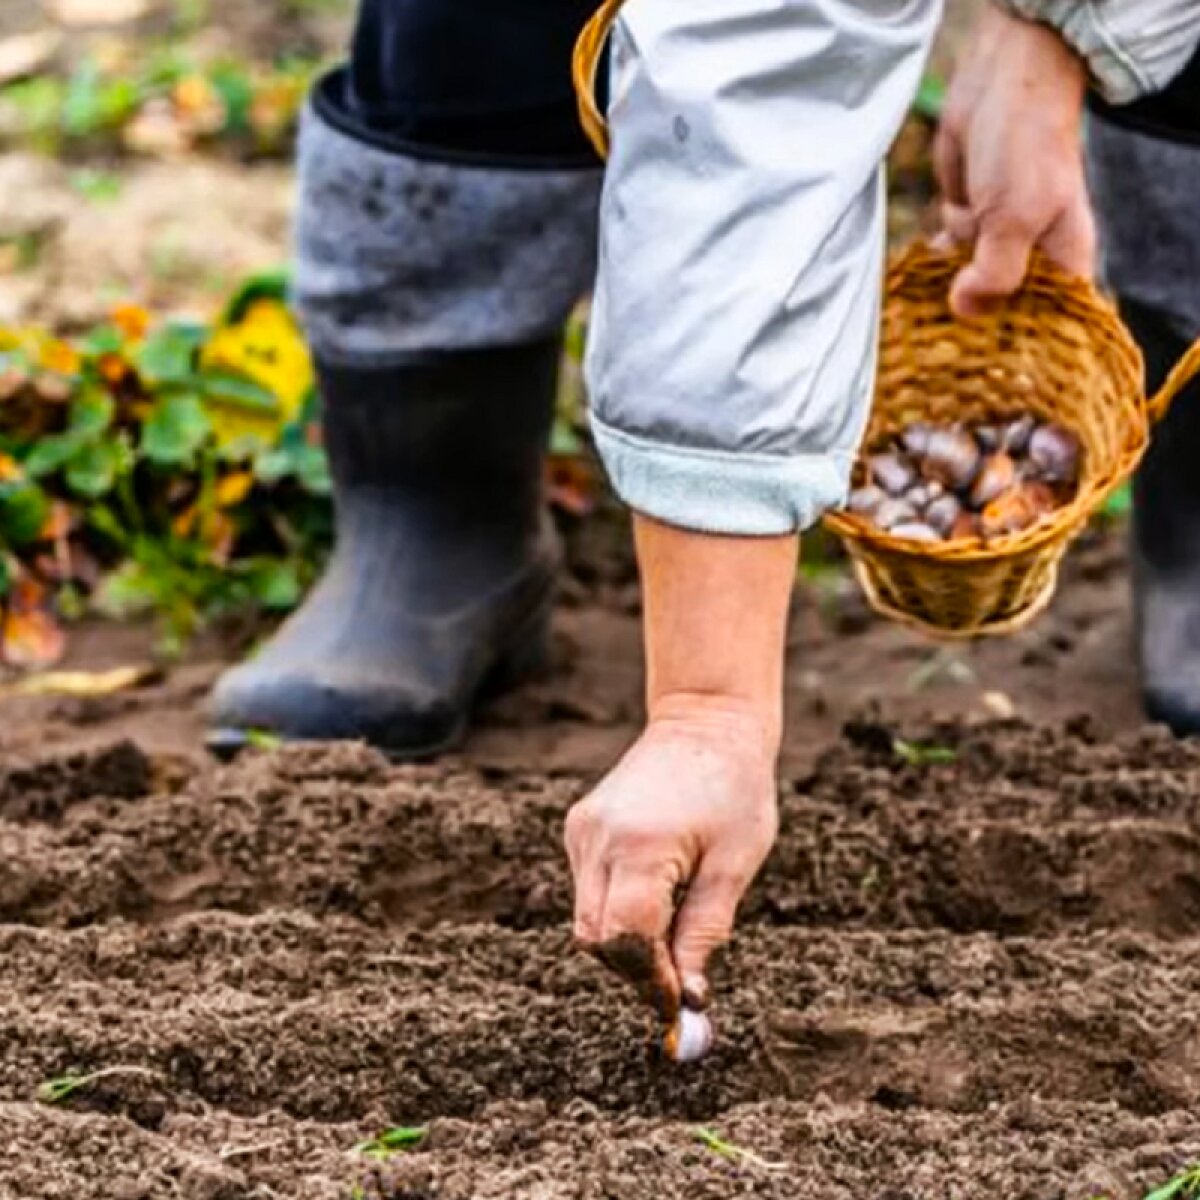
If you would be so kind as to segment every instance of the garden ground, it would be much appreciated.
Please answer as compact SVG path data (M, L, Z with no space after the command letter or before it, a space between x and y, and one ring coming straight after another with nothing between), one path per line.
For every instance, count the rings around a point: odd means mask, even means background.
M399 766L362 747L282 747L218 765L202 753L203 701L216 673L259 632L227 624L197 640L183 660L111 696L28 695L8 679L0 703L0 1194L2 1200L350 1200L628 1200L757 1196L810 1200L1138 1200L1200 1156L1200 749L1141 726L1133 674L1123 533L1098 528L1071 557L1058 601L1042 621L1016 638L947 649L874 619L838 568L810 567L797 591L788 674L789 730L781 767L783 831L718 974L717 1053L691 1070L663 1063L650 1024L623 989L569 945L570 888L559 839L563 813L635 733L640 707L639 600L622 519L603 514L567 524L569 555L557 617L554 674L489 707L462 751L438 765ZM291 184L285 166L199 154L171 162L12 152L0 156L0 280L0 323L36 319L64 331L83 329L128 297L160 310L208 314L238 277L282 258ZM185 4L146 4L146 38L168 10L204 37L268 54L331 51L345 15L321 0L277 0L276 4ZM86 621L72 630L65 667L92 670L155 663L152 628ZM40 28L45 12L31 0L0 0L0 29ZM412 1147L380 1161L370 1139L391 1128ZM893 218L901 236L921 218L900 196Z
M569 946L569 877L558 845L563 812L634 730L639 705L636 598L623 553L577 540L559 619L556 674L491 707L464 751L440 765L396 766L363 747L282 747L218 766L198 752L203 695L219 664L204 646L160 682L104 699L21 697L4 701L0 791L0 939L7 983L0 1022L0 1196L226 1198L387 1196L391 1198L730 1196L1136 1200L1200 1154L1200 958L1200 749L1137 726L1119 538L1098 534L1075 557L1059 603L1039 626L1015 639L948 653L870 618L853 598L807 585L798 594L789 683L791 729L783 766L783 837L745 907L739 938L719 972L719 1050L705 1065L684 1071L661 1062L649 1024L624 991ZM140 630L91 626L73 639L74 666L137 662L150 641ZM428 1130L417 1149L377 1165L354 1146L396 1125ZM49 1105L38 1086L90 1072L108 1072Z

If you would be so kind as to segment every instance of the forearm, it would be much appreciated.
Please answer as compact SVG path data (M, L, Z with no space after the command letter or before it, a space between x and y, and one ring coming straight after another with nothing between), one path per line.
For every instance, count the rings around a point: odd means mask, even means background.
M1192 57L1200 43L1200 4L1195 0L994 0L998 5L1023 18L1042 22L1056 28L1087 64L1096 86L1110 103L1123 104L1166 87Z

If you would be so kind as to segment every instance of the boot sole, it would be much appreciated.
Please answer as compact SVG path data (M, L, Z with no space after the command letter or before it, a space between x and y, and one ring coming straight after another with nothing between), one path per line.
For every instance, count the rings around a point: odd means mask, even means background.
M550 665L550 631L553 602L553 586L547 592L512 636L507 646L485 672L474 689L459 720L445 737L434 742L417 745L393 746L367 738L338 740L364 740L394 762L423 761L441 756L458 747L465 738L478 707L547 672ZM322 740L281 734L268 730L216 725L207 732L204 742L206 750L221 762L231 762L249 748L265 749Z

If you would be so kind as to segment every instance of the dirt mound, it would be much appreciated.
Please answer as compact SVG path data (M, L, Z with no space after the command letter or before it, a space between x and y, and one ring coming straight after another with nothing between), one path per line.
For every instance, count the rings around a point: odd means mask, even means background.
M0 778L0 848L0 917L27 923L70 926L119 916L148 923L212 908L251 914L275 906L351 915L382 927L480 921L515 929L559 927L570 917L570 890L560 844L561 819L583 785L578 779L506 774L495 781L462 766L392 768L383 757L363 747L296 747L220 769L197 769L178 789L156 788L153 768L134 747L120 745L13 767ZM912 745L883 724L859 723L810 775L790 783L782 802L783 834L743 913L747 923L1051 934L1067 929L1126 928L1175 938L1200 928L1200 749L1151 731L1103 742L1085 724L1052 731L1014 723L990 727L934 727ZM913 766L920 752L940 762Z

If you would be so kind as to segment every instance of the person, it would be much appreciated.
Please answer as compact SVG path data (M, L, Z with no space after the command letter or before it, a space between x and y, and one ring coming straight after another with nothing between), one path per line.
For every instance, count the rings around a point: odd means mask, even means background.
M521 677L543 658L556 557L538 487L564 316L592 281L597 217L600 237L587 368L596 444L632 517L644 598L647 722L632 748L566 819L579 940L637 979L665 1017L705 1005L709 956L730 934L738 902L774 841L785 627L800 531L842 498L869 407L883 254L883 159L916 91L940 15L940 0L691 0L628 0L612 38L608 106L613 151L604 177L578 126L567 64L592 0L363 0L349 62L317 83L301 134L295 289L319 370L339 532L330 568L307 602L255 659L227 673L215 691L212 720L219 729L269 728L291 737L364 737L403 756L432 754L457 740L479 695ZM1019 286L1035 245L1081 275L1093 271L1094 233L1079 139L1088 84L1102 96L1095 143L1099 196L1112 213L1109 266L1157 372L1199 324L1195 211L1183 180L1195 153L1194 57L1200 22L1196 0L1009 0L987 9L951 93L937 153L949 235L975 246L951 299L964 317L997 303ZM1190 535L1200 493L1182 470L1200 414L1178 405L1139 485L1138 574L1149 691L1188 722L1200 711L1198 539ZM1121 117L1186 72L1185 136L1174 144Z

